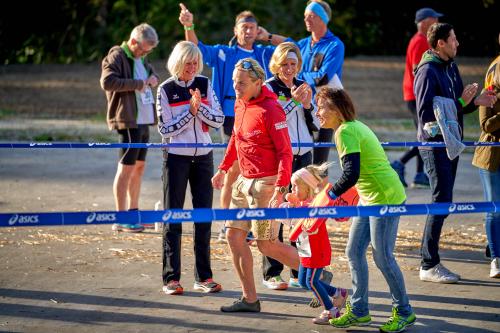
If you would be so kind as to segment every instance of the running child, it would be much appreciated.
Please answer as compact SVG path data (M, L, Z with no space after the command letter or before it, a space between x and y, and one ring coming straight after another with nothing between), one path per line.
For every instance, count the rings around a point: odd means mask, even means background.
M328 325L328 319L340 317L340 311L345 305L348 293L346 289L342 288L337 288L320 280L320 277L324 267L330 265L331 257L331 247L325 222L314 229L316 230L302 231L297 240L297 247L300 259L299 273L298 277L300 285L304 288L312 291L324 309L317 317L312 320L314 324L324 325ZM286 195L287 202L283 203L281 207L307 207L319 190L319 186L322 182L322 176L328 168L329 163L324 163L321 165L310 165L300 169L293 173L291 178L292 192ZM293 220L285 220L281 222L289 225L293 223Z

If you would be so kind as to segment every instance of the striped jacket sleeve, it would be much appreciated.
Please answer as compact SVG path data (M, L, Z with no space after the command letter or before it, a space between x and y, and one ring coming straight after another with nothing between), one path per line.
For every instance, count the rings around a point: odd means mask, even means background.
M208 82L207 95L207 104L203 103L203 100L198 109L197 117L206 124L211 127L216 128L220 128L223 124L224 120L224 116L219 102L211 86L211 82Z

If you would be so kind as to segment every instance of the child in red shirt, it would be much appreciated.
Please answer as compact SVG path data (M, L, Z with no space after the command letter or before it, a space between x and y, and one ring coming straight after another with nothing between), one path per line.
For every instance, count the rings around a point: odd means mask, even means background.
M329 285L320 280L320 277L324 267L329 265L331 260L331 247L325 222L310 232L302 231L297 240L297 247L300 259L299 274L299 282L302 287L306 289L311 290L324 308L324 311L317 317L313 319L313 323L323 325L329 324L328 319L340 317L340 310L344 307L347 297L347 290ZM315 165L310 165L294 172L291 178L292 192L286 195L287 201L281 207L301 207L308 206L318 191L318 187L322 182L322 176L328 168L329 163L325 163L319 166ZM285 224L292 224L291 220L281 221Z

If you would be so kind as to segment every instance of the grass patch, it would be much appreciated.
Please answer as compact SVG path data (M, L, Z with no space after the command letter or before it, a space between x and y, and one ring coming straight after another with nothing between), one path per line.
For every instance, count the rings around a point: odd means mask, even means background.
M107 117L105 113L97 113L87 118L91 121L96 122L101 122L105 123L107 121Z
M17 113L14 110L0 109L0 119L2 119L14 116Z

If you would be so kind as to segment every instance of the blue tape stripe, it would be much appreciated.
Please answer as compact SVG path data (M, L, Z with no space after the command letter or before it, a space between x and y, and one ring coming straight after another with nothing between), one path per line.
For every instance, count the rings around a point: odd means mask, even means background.
M79 143L63 142L59 143L45 142L29 142L25 143L5 142L0 144L0 148L19 148L42 149L86 149L131 148L217 148L226 148L228 144L220 143L203 144L201 143L129 143ZM383 147L445 147L444 142L424 142L410 141L408 142L380 142ZM314 143L292 143L292 147L335 147L335 144L330 142L318 142ZM462 142L466 147L486 146L500 146L500 142Z
M159 211L128 211L118 212L114 211L82 212L24 213L0 213L0 227L6 227L76 225L92 225L117 223L126 224L134 224L140 221L144 223L166 222L171 223L194 222L205 222L231 220L244 220L283 219L308 217L317 218L321 217L336 218L351 216L381 216L412 215L425 215L429 214L438 215L476 213L499 212L500 202L464 202L458 203L416 204L394 205L360 206L298 208L286 208L236 209L208 209L210 208L188 210L178 209Z

